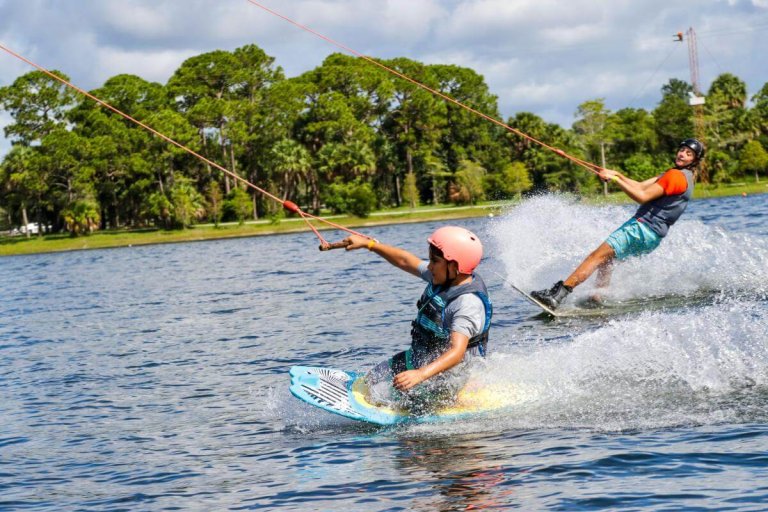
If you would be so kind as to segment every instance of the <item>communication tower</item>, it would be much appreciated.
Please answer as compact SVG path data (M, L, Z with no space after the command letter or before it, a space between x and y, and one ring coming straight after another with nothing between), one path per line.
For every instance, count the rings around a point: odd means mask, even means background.
M695 30L691 27L686 31L684 39L683 32L678 32L675 37L675 41L681 42L686 39L688 44L689 64L691 80L693 91L689 93L689 105L693 108L694 118L694 134L697 139L704 142L705 131L704 112L705 96L702 94L699 83L699 68L696 35ZM703 160L699 165L700 176L701 182L709 183L709 177L705 162Z

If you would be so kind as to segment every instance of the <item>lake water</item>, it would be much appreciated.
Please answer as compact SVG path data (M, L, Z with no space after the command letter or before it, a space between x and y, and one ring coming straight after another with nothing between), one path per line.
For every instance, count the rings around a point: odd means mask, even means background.
M536 198L493 218L454 221L479 233L490 256L480 265L496 307L486 376L519 387L524 397L516 407L490 416L448 424L377 428L345 420L300 403L287 392L291 365L321 365L362 371L408 345L409 324L423 284L365 251L320 253L312 233L208 242L1 258L0 263L0 419L0 510L323 510L334 511L518 509L527 510L764 510L768 508L768 195L694 201L656 253L618 266L607 301L635 307L610 309L608 315L545 319L505 284L505 279L525 289L542 288L562 277L632 212L631 208L583 206L554 195ZM369 228L366 233L425 257L427 236L441 222ZM589 281L574 294L577 301L589 293Z

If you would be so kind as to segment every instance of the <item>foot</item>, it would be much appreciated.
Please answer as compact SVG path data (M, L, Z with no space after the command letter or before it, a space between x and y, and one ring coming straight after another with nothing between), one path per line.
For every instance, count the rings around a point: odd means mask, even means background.
M558 281L552 288L545 290L533 291L530 295L541 303L554 310L558 308L563 301L571 292L573 288L564 285L563 281Z
M591 295L582 302L579 306L588 309L596 309L600 308L604 306L604 302L602 296L598 293L596 293Z

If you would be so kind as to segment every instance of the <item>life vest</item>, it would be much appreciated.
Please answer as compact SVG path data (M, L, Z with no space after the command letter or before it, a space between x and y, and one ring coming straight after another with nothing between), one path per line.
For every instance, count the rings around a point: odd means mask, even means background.
M492 307L485 284L478 275L474 274L471 283L452 287L434 286L430 282L426 287L421 297L417 303L418 312L416 318L412 323L412 344L411 349L414 367L419 368L431 362L449 349L450 345L450 331L445 325L445 310L450 303L462 295L471 293L477 295L482 301L485 307L485 321L482 332L469 340L467 349L476 349L483 357L486 353L492 314Z
M665 195L661 197L640 206L634 216L638 221L647 225L662 238L667 235L670 226L676 222L685 210L689 201L693 197L694 183L694 173L689 169L679 169L686 176L687 186L686 191L681 194L673 195L669 196Z

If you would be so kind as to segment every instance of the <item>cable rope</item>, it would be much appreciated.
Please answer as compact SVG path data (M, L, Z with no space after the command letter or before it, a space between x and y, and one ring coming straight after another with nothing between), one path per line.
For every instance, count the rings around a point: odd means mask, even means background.
M697 33L697 41L704 49L707 54L714 63L718 70L719 74L723 74L724 72L723 68L722 68L712 52L710 51L708 46L704 44L701 38L699 38Z
M340 230L365 237L370 239L371 237L345 227L318 216L313 215L300 209L296 204L291 201L281 199L268 191L254 184L186 146L178 142L141 121L123 112L92 94L64 79L42 66L37 64L0 43L0 49L40 71L51 78L65 85L122 117L128 120L169 143L177 147L226 174L270 199L281 204L285 210L298 214L304 220L321 242L320 248L325 249L331 247L335 248L333 244L329 244L322 236L317 228L311 223L309 219L318 221Z
M322 34L313 29L290 18L253 0L246 0L251 4L305 31L310 33L343 50L372 64L394 75L447 101L503 128L529 141L539 145L579 165L596 174L601 167L568 154L564 151L549 145L517 129L510 126L499 120L461 102L406 75L384 64Z
M650 77L645 83L640 90L635 96L629 103L631 104L638 100L641 97L649 83L653 80L659 71L666 63L672 55L677 49L679 45L675 44L665 57L660 63Z

